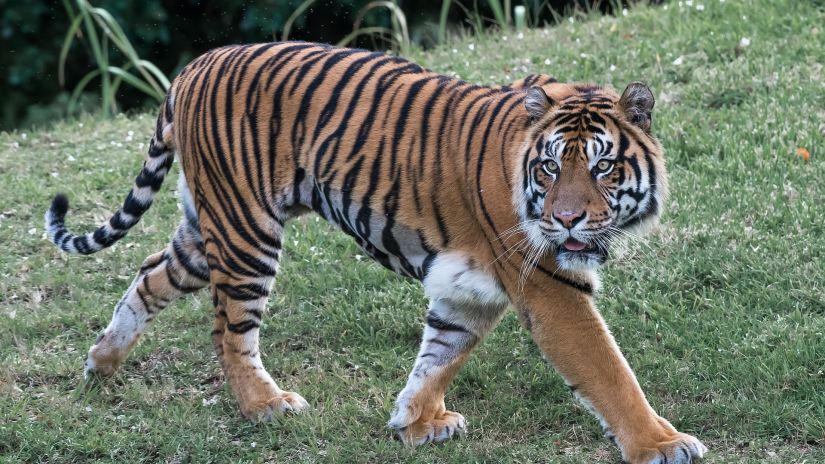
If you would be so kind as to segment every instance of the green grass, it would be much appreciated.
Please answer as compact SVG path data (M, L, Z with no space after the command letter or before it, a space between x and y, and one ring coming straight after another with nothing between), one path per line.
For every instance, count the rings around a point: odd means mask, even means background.
M392 439L384 424L414 358L426 303L419 286L360 258L353 242L313 217L290 223L286 257L262 332L263 361L283 387L301 392L314 407L309 413L258 426L242 419L222 378L209 341L211 310L206 292L178 302L166 311L115 377L83 384L81 372L85 354L145 256L163 248L178 220L172 181L131 235L110 250L88 258L63 256L44 239L41 216L53 192L66 190L74 202L69 224L78 231L99 223L119 205L140 166L154 119L148 115L102 121L88 117L31 133L0 133L0 461L257 462L618 462L618 453L602 438L595 420L574 401L511 313L478 350L454 382L446 403L470 419L466 438L412 452ZM562 80L607 83L621 90L630 80L645 80L658 96L653 125L668 153L673 192L661 226L653 236L605 268L598 304L655 408L682 430L697 435L711 447L708 462L824 462L825 458L825 75L825 14L821 2L705 0L701 12L696 6L640 7L619 18L581 17L552 29L467 38L435 51L412 53L421 64L474 82L503 83L533 72L551 73ZM796 156L797 146L812 151L809 163ZM736 48L744 36L751 45Z

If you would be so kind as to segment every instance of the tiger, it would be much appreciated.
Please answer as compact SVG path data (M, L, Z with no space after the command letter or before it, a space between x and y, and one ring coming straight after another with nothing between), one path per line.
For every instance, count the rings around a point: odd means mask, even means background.
M387 425L404 444L413 447L467 433L467 422L460 413L446 409L445 391L472 351L510 308L578 400L598 419L607 438L617 446L624 461L632 463L690 463L708 450L697 438L680 432L654 411L594 303L599 267L607 260L616 237L643 233L658 221L668 192L663 148L651 131L654 96L647 85L634 81L620 94L606 85L562 83L546 75L534 75L507 86L484 86L430 71L407 59L382 53L303 42L278 42L217 48L202 55L179 71L162 103L144 163L120 209L91 233L74 235L64 223L69 207L67 195L56 194L45 216L49 239L64 252L86 255L100 251L124 237L150 207L176 157L181 165L178 188L184 216L165 249L146 258L106 327L89 350L83 374L110 375L120 367L141 336L164 308L181 296L209 287L214 316L211 335L215 353L243 416L256 422L306 410L310 404L298 393L281 389L262 365L258 333L282 255L286 222L312 211L354 239L369 257L390 270L421 282L429 302L418 353Z

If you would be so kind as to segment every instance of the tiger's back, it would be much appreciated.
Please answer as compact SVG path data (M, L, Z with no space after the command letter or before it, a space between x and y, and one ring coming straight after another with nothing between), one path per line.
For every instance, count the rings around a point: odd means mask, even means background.
M428 71L404 59L361 50L339 49L303 43L282 43L220 48L199 59L183 70L172 90L174 101L187 103L174 112L175 145L195 199L215 203L198 186L202 181L256 185L261 191L235 191L232 195L257 195L238 207L242 209L253 203L284 222L299 207L311 209L352 236L376 261L400 273L422 279L429 263L440 250L478 245L467 234L467 225L476 222L471 209L454 206L468 206L460 188L455 180L465 177L461 158L446 155L461 155L456 140L465 140L468 132L480 125L465 108L482 100L498 103L500 111L513 111L520 102L505 91L472 85ZM454 116L463 112L469 114L463 119ZM487 119L503 115L489 113Z

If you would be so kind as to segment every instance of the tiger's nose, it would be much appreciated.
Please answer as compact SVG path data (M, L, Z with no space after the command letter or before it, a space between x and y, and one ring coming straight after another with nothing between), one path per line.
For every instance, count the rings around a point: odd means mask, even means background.
M577 212L570 210L562 210L553 212L553 217L567 229L571 229L574 227L585 218L585 213L583 209Z

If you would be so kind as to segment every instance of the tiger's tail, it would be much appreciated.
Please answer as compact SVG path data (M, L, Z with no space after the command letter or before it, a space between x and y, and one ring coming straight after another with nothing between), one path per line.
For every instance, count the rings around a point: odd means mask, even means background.
M45 216L45 223L49 239L63 251L74 254L92 254L110 246L127 234L128 230L136 224L151 205L155 196L174 161L174 150L172 146L172 116L170 99L168 95L158 118L157 126L141 171L137 177L131 190L125 200L122 207L93 232L82 235L76 235L69 231L65 224L65 217L69 207L68 197L62 193L56 194Z

